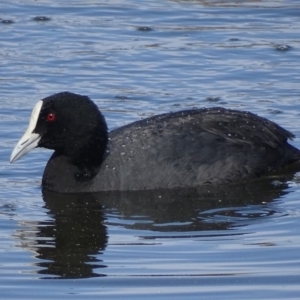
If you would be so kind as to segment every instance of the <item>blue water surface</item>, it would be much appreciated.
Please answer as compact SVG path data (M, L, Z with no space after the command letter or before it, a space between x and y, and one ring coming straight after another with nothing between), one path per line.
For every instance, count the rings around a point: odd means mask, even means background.
M296 134L293 145L300 147L300 38L300 2L295 0L231 1L84 0L71 1L57 0L13 0L0 2L0 136L0 299L7 299L221 299L300 299L300 236L299 232L300 212L299 173L291 173L282 178L233 188L201 191L163 192L65 196L42 192L40 187L43 170L51 152L40 149L34 150L12 166L8 163L11 151L26 128L32 108L38 100L54 93L66 90L90 96L95 101L106 118L110 129L156 114L190 108L218 106L251 111L276 122Z

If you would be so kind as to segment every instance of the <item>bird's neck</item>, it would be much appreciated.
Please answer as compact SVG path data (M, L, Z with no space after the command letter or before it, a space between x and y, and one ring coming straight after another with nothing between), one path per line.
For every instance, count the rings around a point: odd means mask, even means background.
M107 154L108 135L106 131L98 135L90 138L88 142L85 141L81 144L85 147L78 147L77 151L72 152L70 156L72 163L77 167L78 171L75 175L76 179L82 181L87 181L93 178L99 171L101 167L102 163L105 158Z

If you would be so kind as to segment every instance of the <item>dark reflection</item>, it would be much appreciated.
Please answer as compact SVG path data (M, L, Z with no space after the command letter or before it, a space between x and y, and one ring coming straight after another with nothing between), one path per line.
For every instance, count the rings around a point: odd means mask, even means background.
M105 225L103 224L104 220L102 207L95 197L91 195L87 196L83 194L74 196L49 193L44 193L45 207L49 210L48 214L54 219L51 221L39 223L38 228L39 232L36 235L37 244L35 250L38 254L38 258L49 260L48 262L41 262L38 265L44 268L38 273L45 274L57 275L61 278L83 278L99 276L104 276L94 272L94 269L107 267L95 256L100 252L105 249L107 242L107 233Z
M271 207L266 204L288 193L286 181L259 180L259 181L245 184L214 187L216 186L209 186L195 189L181 190L148 191L130 192L118 192L98 194L99 200L105 208L105 212L118 210L119 219L131 220L121 225L126 228L155 231L164 232L180 232L193 231L198 232L200 236L202 231L225 230L237 226L245 225L245 221L253 219L272 215L277 212ZM252 208L246 212L244 208ZM107 224L113 224L108 220Z
M101 252L104 251L108 240L106 226L116 226L140 230L144 236L148 229L148 235L140 238L181 237L243 234L239 231L228 230L236 227L245 226L254 221L259 220L277 213L276 206L272 201L287 193L287 187L286 180L275 183L270 180L264 180L246 184L218 187L207 187L199 189L132 192L106 192L94 194L59 194L43 190L43 196L50 220L34 224L34 229L22 230L22 242L24 247L35 251L37 258L44 259L37 265L43 268L38 272L44 275L43 278L50 278L54 275L58 278L84 278L96 276L105 276L105 266L101 259ZM27 241L31 240L31 244Z

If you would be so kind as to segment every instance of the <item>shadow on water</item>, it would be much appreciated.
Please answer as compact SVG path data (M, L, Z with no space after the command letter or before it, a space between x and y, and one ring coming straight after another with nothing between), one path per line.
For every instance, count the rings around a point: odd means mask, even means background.
M276 213L276 206L272 201L288 193L286 183L275 184L267 180L227 187L208 187L200 189L188 190L149 191L137 192L108 192L93 194L59 194L43 190L45 204L50 221L39 222L36 227L36 232L33 238L31 230L24 229L23 238L30 235L34 240L34 247L30 247L24 243L24 247L35 251L37 258L43 260L37 264L41 269L37 273L47 275L41 278L84 278L100 276L105 276L105 263L99 259L106 247L108 239L107 226L117 225L136 230L148 230L150 235L144 238L156 238L155 234L162 234L162 237L182 236L185 232L189 232L188 237L195 236L227 236L225 235L243 234L230 229L249 225L254 220L259 220ZM112 213L117 217L111 218Z

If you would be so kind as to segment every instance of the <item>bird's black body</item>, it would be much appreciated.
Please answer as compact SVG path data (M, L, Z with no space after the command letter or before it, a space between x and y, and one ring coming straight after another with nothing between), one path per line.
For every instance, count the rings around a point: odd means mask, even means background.
M114 190L141 190L195 187L207 184L214 185L233 183L251 180L278 170L300 159L300 151L286 141L293 138L292 134L273 122L248 112L220 108L196 109L159 115L133 123L107 133L105 120L95 105L86 97L66 92L54 95L44 99L44 103L34 132L41 134L39 146L56 150L45 168L42 184L43 188L59 192L92 192ZM47 122L46 117L52 111L57 118L52 122Z

